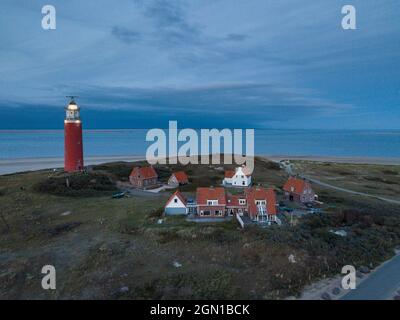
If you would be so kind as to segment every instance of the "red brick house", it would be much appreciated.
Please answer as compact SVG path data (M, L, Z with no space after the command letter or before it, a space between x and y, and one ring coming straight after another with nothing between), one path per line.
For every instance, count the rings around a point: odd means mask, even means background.
M168 181L168 184L171 185L184 185L189 183L188 177L184 171L180 171L172 173Z
M230 195L232 194L225 195L225 188L220 187L218 188L197 188L197 215L201 217L210 217L233 216L237 214L241 216L248 216L252 221L261 222L277 222L276 196L275 191L271 188L266 189L262 187L258 187L246 188L243 194Z
M196 192L197 208L197 215L200 217L221 217L225 216L225 211L227 202L226 199L225 189L221 187L217 187L215 188L211 187L207 188L203 187L199 187Z
M174 193L168 201L165 208L174 213L179 209L179 212L187 214L194 214L201 218L212 218L228 216L248 216L252 221L262 223L276 223L280 224L280 220L277 218L276 197L275 191L271 188L266 189L262 187L253 187L244 189L244 194L226 194L224 187L211 187L207 188L203 187L199 187L196 191L196 201L187 201L178 191ZM193 211L189 210L193 207Z
M262 187L253 187L251 188L245 189L245 193L247 201L248 210L248 214L250 218L254 221L261 222L277 222L276 196L275 191L271 188L266 189Z
M231 194L227 195L227 200L226 211L228 216L232 216L236 214L238 214L241 216L248 213L248 209L246 196L244 195L229 195Z
M149 167L134 167L129 177L129 180L131 184L135 187L140 188L144 188L155 185L158 183L158 177L157 173L153 167L151 166L147 166Z
M315 199L315 194L309 182L304 179L295 177L290 177L285 184L283 188L285 192L285 195L288 200L303 203L313 202Z

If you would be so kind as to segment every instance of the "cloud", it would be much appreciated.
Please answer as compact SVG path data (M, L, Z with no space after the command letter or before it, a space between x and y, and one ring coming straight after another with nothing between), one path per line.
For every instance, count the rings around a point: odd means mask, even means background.
M239 42L246 41L244 40L248 39L248 36L243 34L242 34L231 33L226 36L226 40L230 41Z
M178 1L158 0L149 1L144 3L144 14L153 21L156 29L155 34L161 42L169 45L176 44L188 43L188 41L194 41L200 36L200 27L193 23L189 22L186 16L183 3Z
M314 116L326 113L331 114L346 112L352 109L351 105L336 103L318 96L315 92L307 90L284 88L264 83L216 83L203 86L142 88L136 87L103 87L99 86L71 87L59 88L67 93L73 92L80 96L79 102L84 110L96 110L123 115L138 116L142 119L143 123L133 125L141 127L151 127L157 125L167 124L168 120L178 119L185 125L207 128L213 125L219 127L230 126L234 124L245 127L264 127L271 123L282 122L295 119L307 121L307 117Z
M4 50L0 51L0 100L10 99L9 103L15 106L31 103L39 112L44 105L59 107L65 104L64 95L77 93L84 108L94 110L119 110L115 114L132 114L148 123L165 121L168 116L179 117L206 127L211 122L229 126L234 122L248 125L291 124L342 126L341 119L344 112L350 117L358 118L360 112L380 113L394 119L400 112L396 107L398 103L399 44L395 40L400 31L400 8L394 0L383 6L377 6L373 0L355 0L358 28L348 32L341 29L341 4L312 0L300 5L294 0L270 2L261 0L232 2L228 0L171 1L167 0L122 0L117 6L105 0L101 0L95 15L91 15L94 4L73 0L67 3L57 0L57 30L48 32L41 29L36 4L22 8L13 1L5 0L0 15L0 36ZM375 118L364 116L365 125L369 126ZM20 117L16 115L9 122L18 122ZM6 101L0 108L9 105Z
M140 38L140 33L121 26L113 26L111 30L111 34L124 43L129 44L136 42L141 39Z

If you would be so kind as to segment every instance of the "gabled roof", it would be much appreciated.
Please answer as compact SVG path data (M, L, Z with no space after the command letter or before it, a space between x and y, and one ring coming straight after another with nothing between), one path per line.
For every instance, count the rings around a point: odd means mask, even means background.
M171 174L175 176L175 177L179 183L188 183L188 178L185 172L183 171L177 171L179 172L175 172Z
M305 180L300 178L292 177L290 177L283 187L284 191L291 192L298 194L302 194L306 188L311 188L310 184ZM292 191L292 186L294 189L294 191Z
M245 194L241 195L233 195L229 194L228 196L227 194L227 206L238 207L236 206L245 207L247 206L245 205L239 204L239 199L243 199L247 200ZM247 204L247 202L246 200L246 204Z
M244 174L245 175L248 177L249 176L251 176L251 173L249 168L244 166L240 168L242 169L242 171ZM238 167L237 169L239 169Z
M235 170L226 170L224 176L226 178L232 178L235 174Z
M209 187L210 188L202 187L198 187L196 191L197 204L200 205L207 205L207 200L218 200L218 204L221 205L226 205L226 200L225 189L221 187L215 187L217 188Z
M262 187L253 187L245 190L246 197L248 202L249 209L249 213L254 216L257 212L257 207L255 202L258 200L260 201L265 200L267 204L267 210L268 214L276 214L276 195L274 189L270 188L266 189Z
M246 167L238 167L234 169L236 170L226 170L225 173L225 178L233 178L238 171L241 170L242 170L243 174L247 176L247 177L251 176L250 170Z
M174 192L171 196L166 203L165 207L169 206L168 205L175 197L176 196L180 199L185 206L186 206L187 202L187 200L181 192L177 190L177 191Z
M136 177L140 179L147 179L156 178L158 177L157 173L153 167L152 166L148 166L146 167L134 167L130 175Z

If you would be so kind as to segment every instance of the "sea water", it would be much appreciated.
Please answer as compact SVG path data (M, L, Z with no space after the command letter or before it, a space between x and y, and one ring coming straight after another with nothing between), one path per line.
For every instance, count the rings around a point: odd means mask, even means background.
M317 156L348 157L400 157L400 130L304 130L282 129L255 129L255 155ZM62 157L64 152L64 134L62 130L17 130L9 131L0 129L0 159L56 157ZM123 130L84 130L83 135L84 150L85 156L116 156L135 155L144 156L147 148L154 142L146 142L147 129L135 129Z

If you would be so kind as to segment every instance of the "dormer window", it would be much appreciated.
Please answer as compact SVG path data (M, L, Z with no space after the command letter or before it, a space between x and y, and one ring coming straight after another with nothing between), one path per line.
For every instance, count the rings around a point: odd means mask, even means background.
M218 205L218 200L207 200L207 205Z
M239 204L241 205L245 205L246 203L246 199L239 199Z

